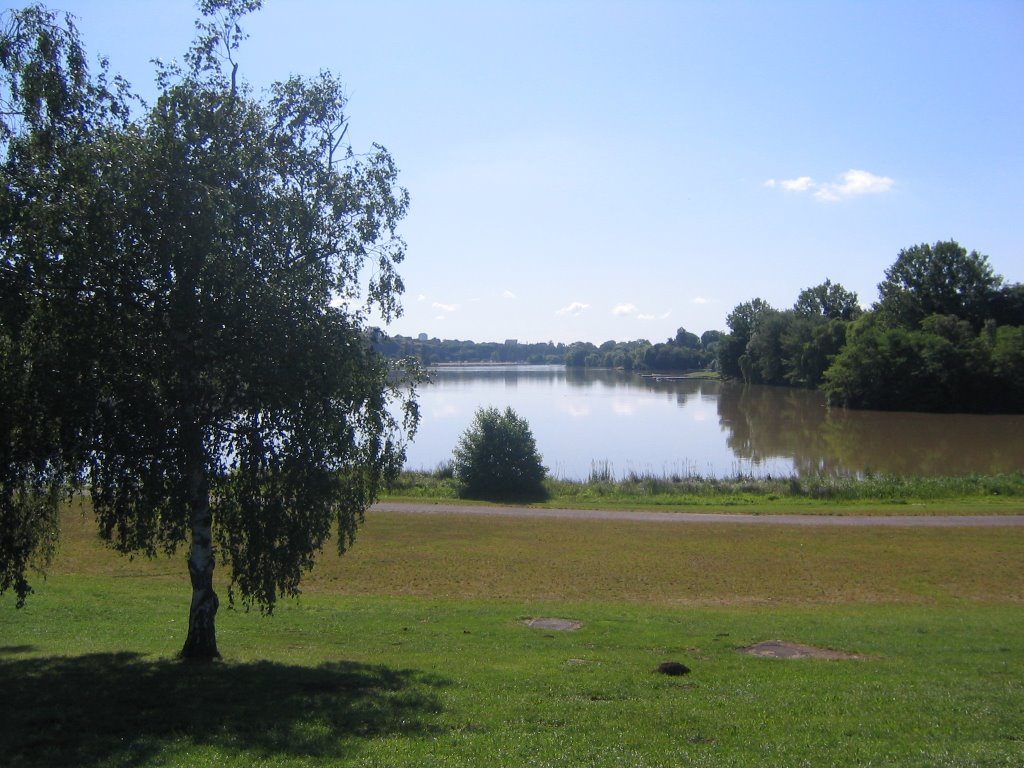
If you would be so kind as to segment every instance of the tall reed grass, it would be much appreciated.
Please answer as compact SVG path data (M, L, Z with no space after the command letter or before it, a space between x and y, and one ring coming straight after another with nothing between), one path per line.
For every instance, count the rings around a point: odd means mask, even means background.
M941 476L902 476L882 474L867 474L859 476L820 475L816 476L756 476L740 472L728 477L714 477L692 472L664 473L628 471L620 477L608 461L594 461L588 478L585 482L548 477L549 504L590 499L646 502L657 498L661 503L725 502L741 500L754 501L880 502L894 504L918 502L965 500L1007 501L1024 497L1024 471L990 475ZM457 495L449 464L442 464L432 471L404 472L389 489L389 496L454 499Z

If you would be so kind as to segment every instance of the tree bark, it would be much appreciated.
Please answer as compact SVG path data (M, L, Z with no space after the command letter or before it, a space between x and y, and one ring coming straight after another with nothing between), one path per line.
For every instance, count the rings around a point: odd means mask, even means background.
M197 467L192 474L192 540L188 567L192 588L192 598L189 615L187 638L180 655L185 659L208 660L221 658L216 642L215 618L219 605L219 599L213 588L213 576L215 561L212 540L212 514L210 508L208 487L203 469Z

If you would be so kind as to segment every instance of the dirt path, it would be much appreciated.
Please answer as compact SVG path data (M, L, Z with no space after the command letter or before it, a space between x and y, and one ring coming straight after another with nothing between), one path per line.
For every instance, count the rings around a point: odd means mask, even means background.
M452 504L382 502L375 505L370 511L411 513L416 514L454 514L543 518L565 518L680 523L762 524L777 525L832 526L942 527L1024 527L1024 515L940 515L930 516L896 515L892 516L761 514L733 514L682 512L621 511L535 508L508 506L472 506Z

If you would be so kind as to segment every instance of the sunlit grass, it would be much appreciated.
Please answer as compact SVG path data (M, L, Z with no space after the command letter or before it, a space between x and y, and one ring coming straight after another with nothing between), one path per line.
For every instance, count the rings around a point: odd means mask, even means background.
M222 609L218 623L223 662L193 667L172 658L183 640L189 587L183 557L153 561L120 559L97 542L87 519L68 513L60 557L22 611L8 595L0 603L0 761L6 766L623 766L867 766L1015 766L1024 763L1024 538L1022 529L859 529L673 525L370 512L354 549L342 558L325 552L300 600L283 602L272 617ZM742 654L740 648L772 638L856 653L858 661L766 660ZM524 621L541 615L577 619L583 628L572 632L530 629ZM656 666L673 659L693 670L678 679L655 674Z
M371 512L356 548L340 559L329 551L307 583L307 591L425 597L622 601L664 605L730 605L862 603L914 603L1003 600L1024 601L1024 528L859 529L760 525L725 528L711 524L670 525L643 522L399 514Z

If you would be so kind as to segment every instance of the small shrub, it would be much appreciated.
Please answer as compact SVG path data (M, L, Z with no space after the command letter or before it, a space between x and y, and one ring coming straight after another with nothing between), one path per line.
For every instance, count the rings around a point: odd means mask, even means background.
M509 407L502 412L492 407L478 409L472 424L461 437L454 452L453 465L461 496L494 500L540 500L546 495L543 483L546 472L528 424Z

